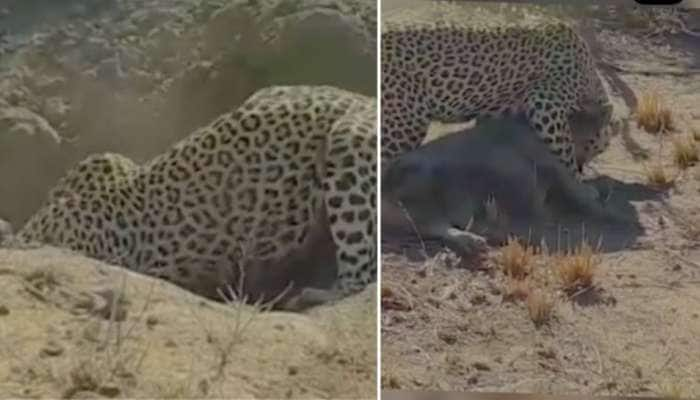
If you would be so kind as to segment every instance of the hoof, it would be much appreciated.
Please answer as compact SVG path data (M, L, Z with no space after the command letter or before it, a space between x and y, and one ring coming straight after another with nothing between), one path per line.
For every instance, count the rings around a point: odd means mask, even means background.
M301 311L316 306L339 300L343 297L338 291L330 289L305 288L300 291L300 293L292 297L284 303L281 308L286 311Z
M448 242L452 244L457 248L453 249L461 256L464 258L472 258L476 256L480 256L488 252L489 247L486 238L468 231L455 228L450 228L447 230Z

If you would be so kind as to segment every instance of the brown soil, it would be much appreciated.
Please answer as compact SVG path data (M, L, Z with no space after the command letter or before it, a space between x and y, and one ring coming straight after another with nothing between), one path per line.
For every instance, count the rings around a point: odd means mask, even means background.
M215 303L195 296L168 283L53 248L0 250L0 292L5 294L0 302L0 391L4 397L27 398L147 397L154 398L374 398L376 383L376 285L361 293L331 306L322 306L302 314L267 312L249 305Z
M386 389L613 395L660 395L678 398L697 398L700 393L700 254L700 165L680 171L673 163L673 139L688 137L700 124L697 106L700 101L700 81L697 69L700 52L696 39L680 29L664 31L642 18L626 20L617 16L580 18L580 26L591 42L614 92L629 116L629 130L614 139L609 149L592 164L596 172L615 184L612 200L628 204L642 231L628 237L617 237L614 245L606 246L606 235L592 286L567 294L556 276L557 257L540 257L533 261L534 275L555 277L549 281L532 278L523 298L504 275L498 260L501 249L493 248L484 264L465 263L430 242L390 243L388 237L382 258L382 386ZM653 90L671 112L676 130L660 135L650 134L636 125L636 99ZM551 316L542 324L533 323L528 308L528 299L542 293L552 304ZM675 182L667 188L652 187L647 179L646 168L660 162ZM685 24L700 25L700 14L686 14Z

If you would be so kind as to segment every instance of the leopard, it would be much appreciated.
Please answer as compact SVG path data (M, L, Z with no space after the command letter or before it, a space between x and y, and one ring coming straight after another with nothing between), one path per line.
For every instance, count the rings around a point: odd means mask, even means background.
M280 260L296 251L318 223L326 223L334 246L336 276L329 291L334 298L344 297L360 291L376 280L377 99L332 86L292 85L265 87L255 92L238 107L217 117L148 161L139 164L125 156L114 153L92 154L68 171L50 191L44 204L28 220L16 235L23 242L37 242L69 249L91 257L166 280L196 293L212 297L226 286L232 287L242 260L257 260L258 264L265 265L265 260Z
M613 106L589 46L580 34L568 23L554 20L531 23L479 23L462 18L451 18L445 15L435 18L415 19L399 13L384 18L381 36L381 155L382 171L397 156L415 149L425 141L430 123L434 122L453 123L467 122L478 117L502 117L525 114L531 127L572 176L583 185L584 166L609 147L611 129L601 129L582 144L574 141L568 119L572 113L579 112L598 116L603 127L611 120ZM599 197L594 187L585 185L592 200Z

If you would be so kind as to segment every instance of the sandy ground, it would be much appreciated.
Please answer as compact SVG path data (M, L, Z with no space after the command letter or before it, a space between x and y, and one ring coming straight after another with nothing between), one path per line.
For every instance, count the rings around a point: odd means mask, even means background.
M209 302L167 283L53 248L0 250L0 291L5 294L0 302L0 391L2 397L25 398L93 398L97 397L208 398L375 398L376 324L376 286L332 306L316 308L304 314L262 312L260 307Z
M669 20L655 25L642 16L611 14L577 19L591 43L617 99L622 101L622 113L629 113L629 130L614 139L609 149L592 164L596 173L616 183L612 201L627 204L642 231L620 239L616 245L602 247L592 286L580 293L565 293L556 280L530 283L552 303L552 315L546 323L535 325L529 315L526 301L515 298L498 260L503 250L494 247L480 268L472 268L430 242L397 243L386 237L382 257L382 386L387 389L612 395L662 395L677 398L697 398L700 394L700 261L700 169L697 165L681 171L673 164L673 139L688 139L700 125L697 105L700 101L700 51L696 37L685 31L690 25L700 26L700 14L688 15L683 26ZM661 137L644 132L635 122L636 101L645 93L655 92L671 111L676 130ZM671 188L657 189L648 183L646 170L659 162L675 181ZM555 272L558 257L541 255L532 262L535 272L545 275Z

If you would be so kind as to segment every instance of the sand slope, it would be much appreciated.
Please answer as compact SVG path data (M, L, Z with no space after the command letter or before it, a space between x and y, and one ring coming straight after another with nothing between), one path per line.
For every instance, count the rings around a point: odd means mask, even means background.
M167 283L53 248L0 250L0 321L0 392L3 397L121 397L336 398L340 397L373 398L375 390L376 319L375 286L336 304L313 309L304 314L275 312L261 313L252 306L215 303L200 298Z

